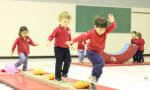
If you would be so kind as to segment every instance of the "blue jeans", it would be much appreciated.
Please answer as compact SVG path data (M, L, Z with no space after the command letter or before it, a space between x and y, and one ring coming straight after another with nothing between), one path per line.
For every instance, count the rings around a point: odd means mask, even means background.
M20 56L20 60L15 64L17 68L18 67L21 66L23 63L23 69L21 70L26 71L27 71L28 58L28 55L24 54L25 53L20 53L19 56Z
M98 81L98 80L102 74L102 70L104 66L105 62L101 55L96 52L92 51L86 51L87 58L92 62L93 66L92 72L92 76L95 76L97 81Z
M78 53L79 61L83 61L84 57L84 50L78 50Z

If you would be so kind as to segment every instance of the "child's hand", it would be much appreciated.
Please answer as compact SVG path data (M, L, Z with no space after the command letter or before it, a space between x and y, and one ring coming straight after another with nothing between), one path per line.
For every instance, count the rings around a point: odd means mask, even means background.
M74 52L75 48L73 44L71 47L71 51L72 49Z
M73 41L67 41L66 44L70 46L71 46L71 50L75 50L73 43Z
M84 44L86 43L82 42L83 45L86 45Z
M11 52L11 56L15 55L14 54L14 52Z
M35 46L39 46L38 42L36 45L35 43Z
M66 44L69 45L70 45L70 41L67 41Z
M73 45L73 41L67 41L66 44L69 45Z
M50 41L48 40L46 43L47 48L50 44Z
M111 24L112 23L115 21L113 14L108 14L108 20Z

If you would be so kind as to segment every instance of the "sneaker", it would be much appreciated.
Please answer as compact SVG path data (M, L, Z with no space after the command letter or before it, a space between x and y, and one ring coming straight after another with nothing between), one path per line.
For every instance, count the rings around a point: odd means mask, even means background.
M64 81L60 78L55 78L55 80L59 82Z
M91 82L91 83L96 84L97 84L97 81L95 76L89 76L89 78Z
M144 63L144 60L141 60L140 63Z
M89 84L91 85L91 90L97 90L96 86L97 85L93 83Z
M64 78L68 78L67 74L63 74L62 77Z

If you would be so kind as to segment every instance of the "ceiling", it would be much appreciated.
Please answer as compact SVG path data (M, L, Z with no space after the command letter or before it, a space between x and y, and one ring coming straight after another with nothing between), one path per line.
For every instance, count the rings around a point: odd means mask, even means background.
M150 8L150 0L24 0L24 1L35 1L46 2L53 2L68 3L73 3L79 5L91 5L102 6L106 6L121 7L125 7L132 8L130 7L143 8ZM18 1L23 1L21 0Z

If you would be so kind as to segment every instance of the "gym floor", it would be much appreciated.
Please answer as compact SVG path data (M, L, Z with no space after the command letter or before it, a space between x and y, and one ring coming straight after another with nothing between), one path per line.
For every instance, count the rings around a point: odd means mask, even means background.
M144 79L144 77L149 76L150 76L150 65L138 65L134 66L114 66L104 67L103 72L103 74L99 80L98 84L109 87L121 90L150 90L150 81ZM55 70L55 58L50 58L46 59L29 59L28 66L29 69L33 69L38 67L42 67L43 68L48 72L54 72ZM76 65L71 65L70 70L68 76L75 79L82 80L88 80L88 77L91 73L92 68L91 67L87 67ZM5 65L10 62L15 62L19 59L0 59L0 68L1 70L4 66ZM0 84L0 88L6 88L3 90L12 90L12 89L2 84ZM78 58L72 58L72 62L78 62ZM150 57L145 57L145 61L148 62L150 62ZM85 62L88 62L88 60L89 59L85 58ZM20 68L22 68L21 66Z

